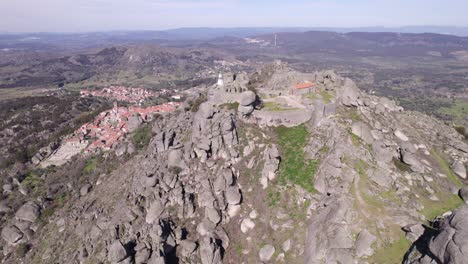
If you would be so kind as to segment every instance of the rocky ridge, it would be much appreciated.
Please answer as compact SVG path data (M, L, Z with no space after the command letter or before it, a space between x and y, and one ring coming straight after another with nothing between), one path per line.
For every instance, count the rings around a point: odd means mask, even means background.
M389 256L386 249L403 245L403 250L410 250L406 256L407 263L456 262L464 257L465 242L456 238L466 231L464 218L466 206L451 212L463 203L456 195L466 178L467 145L454 131L436 120L419 113L407 112L390 100L369 95L359 90L352 80L340 77L330 70L306 76L297 72L293 74L297 80L312 78L317 84L317 92L301 96L282 94L291 104L304 106L311 113L306 120L281 131L290 131L302 126L307 134L305 147L297 149L297 153L304 152L305 159L315 161L314 171L308 176L307 185L288 174L290 158L278 129L294 112L287 108L262 108L262 93L270 93L268 86L258 87L258 94L252 91L236 92L224 98L215 95L228 92L211 86L209 100L200 104L196 112L180 110L165 115L152 125L153 136L148 146L116 169L100 176L97 180L76 186L77 195L64 206L46 218L47 202L43 200L31 201L18 208L1 207L4 214L13 216L4 226L1 233L6 263L16 263L17 257L12 250L25 243L32 247L23 258L28 263L280 263L381 263L382 259L403 259L405 251L399 256ZM285 66L278 67L267 82L282 80L274 90L292 81L284 76ZM260 119L255 113L283 115L280 121ZM409 248L411 243L419 244L422 240L431 242ZM427 233L427 226L438 232ZM229 106L233 102L239 103L234 108Z

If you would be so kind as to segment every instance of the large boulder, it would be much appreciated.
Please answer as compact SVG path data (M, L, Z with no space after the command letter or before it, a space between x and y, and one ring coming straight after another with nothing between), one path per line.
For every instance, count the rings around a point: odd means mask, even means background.
M401 150L401 161L406 164L409 165L412 171L421 173L424 172L424 166L420 161L416 155L411 153L407 151Z
M247 92L243 92L240 96L240 105L245 106L249 106L254 104L256 100L256 94L252 91L245 91Z
M271 259L275 252L275 249L273 245L267 244L260 249L259 253L259 257L261 261L266 262L264 261L268 261Z
M167 160L168 167L176 167L181 169L185 169L186 167L186 165L183 158L183 154L181 150L171 150L168 154L168 162Z
M399 140L404 141L408 141L409 139L404 133L399 130L396 130L395 132L394 130L394 134Z
M112 263L118 263L124 260L127 256L127 252L125 248L119 240L117 240L113 242L108 249L108 261Z
M7 226L2 229L1 236L5 241L11 244L13 244L19 241L23 236L23 234L17 227L13 226Z
M40 207L34 202L27 202L19 208L17 212L16 211L15 216L17 219L29 222L35 222L38 218L40 214Z
M143 121L139 115L136 114L131 116L127 119L128 128L129 132L132 132L136 130L143 122Z
M212 104L208 102L203 102L199 107L198 114L202 117L206 119L208 119L212 118L215 112Z
M465 187L459 190L459 194L460 198L462 198L467 205L468 203L468 187Z
M238 110L238 112L242 115L246 116L251 114L254 110L254 107L250 105L251 106L247 106L239 105Z
M164 212L166 203L160 200L155 200L157 201L152 202L147 212L146 217L145 219L146 223L151 224L158 220L162 213Z
M452 214L444 219L439 225L438 229L430 239L427 239L428 243L415 247L407 254L407 258L404 263L424 264L427 263L467 263L468 255L468 205L463 205Z
M466 169L464 165L461 161L456 161L452 164L452 168L455 174L461 178L466 179Z
M231 186L227 188L225 196L226 196L226 201L231 205L235 205L240 204L242 197L242 196L238 187L236 186Z
M216 243L215 239L209 237L205 237L201 240L200 245L200 255L201 263L204 264L221 264L222 262L221 250L219 246Z
M343 85L341 97L341 101L342 105L347 106L358 106L359 90L356 85L351 79L347 78L346 78Z
M352 125L351 130L352 128L352 133L359 137L367 144L372 144L374 140L370 129L365 123L361 122L356 122Z

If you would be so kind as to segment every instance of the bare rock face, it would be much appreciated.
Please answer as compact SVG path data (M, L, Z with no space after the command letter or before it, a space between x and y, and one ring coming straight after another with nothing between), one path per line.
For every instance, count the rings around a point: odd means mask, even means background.
M465 187L465 188L460 189L459 191L459 195L464 201L464 202L468 204L468 188Z
M40 214L40 208L36 203L32 202L28 202L21 206L15 214L15 216L17 219L29 222L35 222L38 218Z
M127 257L127 253L125 248L119 240L115 240L110 246L108 250L108 258L109 262L114 263L118 263L122 261Z
M371 256L374 252L373 248L371 247L374 242L375 242L376 238L376 237L366 230L362 230L359 234L357 238L355 248L356 246L356 254L358 257L367 256Z
M394 133L395 136L399 139L404 142L409 140L409 139L404 133L399 130L396 130Z
M412 225L408 225L402 228L406 233L406 238L412 242L414 242L416 241L424 234L425 230L422 224L412 224Z
M205 102L201 104L198 111L203 118L210 119L214 114L214 109L212 104L208 102Z
M11 244L13 244L19 241L23 236L23 234L17 227L13 226L7 226L2 229L1 236L5 241Z
M240 103L240 105L245 106L250 106L254 104L256 100L256 94L252 91L246 91L241 94Z
M164 202L160 200L155 200L157 201L152 202L147 212L146 217L146 223L151 224L155 222L163 212L165 209L165 202Z
M343 89L341 96L341 101L342 105L347 106L358 106L359 90L356 85L351 79L347 78L344 82Z
M453 214L447 217L441 222L437 232L429 241L426 245L413 248L404 263L412 263L416 264L431 263L465 263L468 258L468 205L464 205L453 212Z
M250 105L248 106L239 105L238 110L240 114L245 116L249 115L254 111L254 107Z
M128 117L128 128L130 132L134 131L141 125L143 121L140 116L136 115L131 115L133 116Z
M466 179L467 175L466 174L466 169L462 161L456 161L452 164L452 168L455 174L461 178Z
M372 144L374 140L370 130L369 126L365 124L362 122L356 122L352 125L351 130L352 128L352 133L361 138L362 140L368 144Z
M276 172L278 171L280 162L280 157L278 149L276 145L272 145L265 149L264 155L264 159L265 161L264 166L262 170L262 176L260 179L261 185L262 183L263 188L267 188L269 180L270 181L271 181L276 178Z
M403 149L401 149L401 160L406 164L411 166L411 170L415 172L424 172L424 167L417 156L408 151L406 151Z
M204 264L222 264L221 251L218 245L216 244L215 239L208 237L204 237L200 243L200 253L201 263Z
M183 154L181 150L170 150L168 156L168 166L171 167L176 167L182 169L183 169L187 166L186 165L183 159Z
M232 205L236 205L240 203L242 198L242 196L237 186L231 186L233 187L228 187L226 191L226 199L228 203Z
M92 187L92 185L88 183L84 185L83 185L80 190L80 195L83 196L84 196L89 193Z

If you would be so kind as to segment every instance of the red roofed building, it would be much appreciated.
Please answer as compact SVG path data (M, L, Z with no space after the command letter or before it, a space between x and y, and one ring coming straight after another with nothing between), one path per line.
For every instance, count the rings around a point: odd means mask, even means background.
M315 89L316 85L315 83L307 81L304 81L306 82L296 84L290 91L292 95L301 95L311 93L316 91Z

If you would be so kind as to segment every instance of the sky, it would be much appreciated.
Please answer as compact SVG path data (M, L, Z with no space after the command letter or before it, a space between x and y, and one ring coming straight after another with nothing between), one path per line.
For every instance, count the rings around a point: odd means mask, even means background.
M468 26L468 0L152 0L151 0L1 0L0 5L0 32L76 32L122 30L158 30L185 27L350 27L378 26L395 27L411 25L435 25Z

